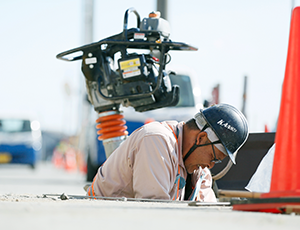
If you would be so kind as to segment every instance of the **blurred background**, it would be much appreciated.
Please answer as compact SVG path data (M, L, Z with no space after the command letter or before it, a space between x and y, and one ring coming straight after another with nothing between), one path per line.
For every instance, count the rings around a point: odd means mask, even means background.
M55 0L49 1L27 0L12 0L8 1L0 1L0 26L1 30L0 57L1 68L0 87L0 114L31 114L40 124L42 143L38 159L51 160L54 151L60 151L64 148L76 149L79 145L78 138L86 121L83 112L86 99L85 84L80 61L67 63L55 58L58 53L96 41L121 32L123 28L123 22L125 10L133 6L139 13L141 18L147 17L150 12L157 10L157 0L140 1L136 0L123 1L119 0ZM167 1L165 16L171 26L171 40L184 42L198 47L198 52L173 52L170 66L180 66L196 73L201 91L201 101L205 104L213 101L217 88L218 102L232 104L243 111L249 122L250 132L276 131L276 124L280 106L281 92L285 69L291 13L293 7L300 5L300 0L218 0L212 1L204 0ZM135 17L129 23L135 24Z

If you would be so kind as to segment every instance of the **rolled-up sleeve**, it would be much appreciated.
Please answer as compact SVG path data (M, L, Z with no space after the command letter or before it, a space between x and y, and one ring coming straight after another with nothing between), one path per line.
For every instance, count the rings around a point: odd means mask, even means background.
M135 198L163 199L171 199L170 192L173 187L176 175L176 163L174 157L175 153L174 146L166 141L166 139L159 135L150 135L144 137L136 150L135 161L133 167L133 189L135 194Z

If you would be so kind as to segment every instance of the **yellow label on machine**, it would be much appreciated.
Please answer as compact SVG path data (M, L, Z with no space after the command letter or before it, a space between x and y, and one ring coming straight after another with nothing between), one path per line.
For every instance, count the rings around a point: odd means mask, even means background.
M140 66L140 59L138 58L133 59L124 61L122 61L120 62L120 66L121 70L127 69L129 68L136 67Z

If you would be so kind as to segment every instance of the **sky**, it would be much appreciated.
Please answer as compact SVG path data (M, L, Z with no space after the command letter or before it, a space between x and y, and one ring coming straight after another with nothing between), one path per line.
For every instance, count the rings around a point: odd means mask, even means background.
M168 20L171 26L171 40L191 44L199 49L195 52L172 52L172 65L194 70L197 74L200 84L202 99L210 100L213 87L220 83L220 102L232 104L241 110L243 93L244 77L247 76L247 97L245 113L249 122L250 132L259 132L264 131L264 125L268 126L270 130L275 131L280 106L281 94L281 87L283 82L287 55L291 12L292 6L300 5L300 1L278 0L184 0L168 0ZM84 45L84 0L54 0L50 1L30 0L12 0L8 1L0 1L0 26L1 30L0 55L1 76L0 81L0 114L6 111L13 111L21 114L25 111L35 113L40 121L42 130L63 132L69 134L75 134L80 127L81 117L81 95L84 83L84 78L80 70L80 62L66 62L56 59L56 55L61 52ZM123 28L123 21L125 10L133 6L142 18L147 17L150 12L156 10L156 0L141 1L137 0L113 0L107 1L95 0L94 11L94 31L93 42L121 32Z

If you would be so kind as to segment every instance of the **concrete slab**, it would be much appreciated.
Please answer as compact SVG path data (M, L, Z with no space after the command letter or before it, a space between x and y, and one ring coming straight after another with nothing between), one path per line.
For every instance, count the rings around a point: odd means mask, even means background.
M119 230L134 229L209 229L251 230L264 229L280 230L285 229L299 229L300 223L300 216L294 215L289 215L232 211L232 207L223 203L217 206L213 205L189 206L187 202L167 202L131 201L130 199L108 200L101 200L81 199L85 194L83 187L86 183L85 176L77 172L69 172L59 169L48 163L41 163L35 171L28 167L17 165L0 165L0 229L27 230L50 230L70 229L74 230L99 229ZM58 197L64 193L71 199L66 200L62 200Z
M243 212L233 211L230 206L189 206L188 203L152 202L119 201L103 200L79 199L60 200L58 197L52 196L24 195L10 194L10 195L0 195L0 217L1 229L41 229L45 230L50 229L73 229L71 230L92 228L109 229L113 230L118 229L189 229L197 228L228 229L256 230L257 229L299 229L300 223L300 216L276 214Z

